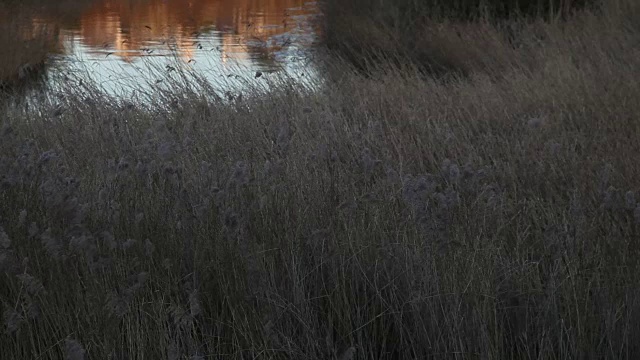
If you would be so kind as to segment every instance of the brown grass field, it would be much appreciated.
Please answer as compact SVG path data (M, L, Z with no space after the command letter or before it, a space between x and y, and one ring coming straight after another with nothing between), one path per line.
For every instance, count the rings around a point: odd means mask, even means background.
M314 90L280 81L268 94L246 92L241 100L225 101L196 78L175 85L172 91L151 92L145 103L108 97L86 82L30 100L4 97L0 119L0 350L9 359L638 359L640 355L640 80L640 5L632 0L611 0L598 9L576 10L564 19L514 18L498 25L486 19L426 21L414 44L423 57L451 65L450 71L429 73L424 58L402 58L391 52L373 52L367 61L354 65L344 53L330 57L324 66L326 77ZM386 39L394 45L394 29L373 25L359 30L372 38L346 37L368 46Z

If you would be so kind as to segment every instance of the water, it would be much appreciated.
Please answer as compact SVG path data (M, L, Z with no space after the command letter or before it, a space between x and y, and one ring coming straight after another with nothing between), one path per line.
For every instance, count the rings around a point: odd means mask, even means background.
M154 85L162 81L162 77L178 68L184 71L191 71L205 77L209 82L220 88L238 88L250 82L264 81L275 74L285 74L301 81L315 76L310 54L320 37L318 3L299 0L76 0L77 6L72 0L71 5L53 10L47 5L36 7L31 18L33 23L55 29L57 46L49 61L49 71L57 73L74 73L94 81L108 92L127 95L128 89Z

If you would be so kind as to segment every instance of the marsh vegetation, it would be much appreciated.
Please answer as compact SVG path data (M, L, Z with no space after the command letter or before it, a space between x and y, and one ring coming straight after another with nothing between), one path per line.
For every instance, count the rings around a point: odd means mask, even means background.
M259 86L227 99L196 74L186 75L163 90L143 88L144 102L105 95L96 84L70 77L64 90L51 90L29 99L4 95L0 123L0 298L3 326L0 347L9 358L127 359L137 358L208 359L636 359L640 354L640 197L640 53L640 6L633 0L612 0L553 18L514 16L497 24L492 18L454 19L420 17L426 32L412 40L417 52L455 64L454 70L429 73L420 58L392 56L375 50L360 64L335 48L322 68L326 77L311 87L272 77L268 94ZM384 40L397 45L393 24L371 14L370 38L356 40L372 49ZM344 41L352 41L354 32L346 32Z

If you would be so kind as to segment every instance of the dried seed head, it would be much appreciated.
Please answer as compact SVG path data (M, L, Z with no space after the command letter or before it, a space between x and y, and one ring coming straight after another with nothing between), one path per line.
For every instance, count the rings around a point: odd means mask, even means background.
M270 176L272 173L273 165L271 161L267 159L264 164L263 167L263 175L265 178Z
M631 210L636 208L636 202L635 193L632 191L627 191L625 194L625 204L626 208Z
M90 207L88 203L86 203L79 205L76 209L75 214L71 220L71 224L79 224L83 223L87 216L89 212Z
M614 170L613 166L610 164L606 164L603 169L602 173L600 177L600 189L602 190L606 190L606 188L609 184L611 179L612 173L613 175Z
M108 272L112 269L113 265L113 261L111 258L105 257L100 256L99 258L98 256L96 260L89 258L89 264L90 268L92 271L103 272Z
M146 239L144 245L144 250L145 256L150 257L151 257L153 253L155 248L152 242L148 239Z
M452 164L449 166L448 177L451 182L456 183L459 181L460 177L460 170L457 164Z
M76 190L78 189L80 185L80 181L78 178L72 177L65 177L64 182L65 186L70 190Z
M29 295L37 295L45 292L44 286L40 280L26 273L15 276L20 280L20 282Z
M4 251L0 251L0 271L3 271L8 272L8 268L9 270L12 266L12 262L10 258L10 254L9 253Z
M130 164L128 160L124 157L121 157L117 165L117 169L119 172L123 172L129 169L130 168Z
M431 175L427 175L425 176L421 176L415 180L415 191L418 192L428 194L432 193L435 189L437 185L430 176Z
M14 129L8 124L4 123L2 127L2 130L0 130L0 134L5 137L7 137L13 134L14 133Z
M62 252L62 246L60 242L55 238L51 235L51 231L52 230L48 229L40 235L41 242L46 251L48 255L55 259L60 259Z
M122 245L122 250L126 250L125 251L129 249L135 245L137 241L134 239L127 239Z
M573 219L580 219L584 214L583 207L581 203L579 198L575 195L572 195L570 199L569 208L569 213Z
M356 351L356 348L352 346L347 349L340 355L339 360L350 360L354 359Z
M28 234L30 238L34 237L38 234L39 230L37 224L34 222L32 222L29 227L28 230Z
M616 195L618 191L618 190L611 186L605 192L603 198L603 204L604 208L609 209L613 209L616 205Z
M67 339L65 342L65 360L84 360L86 357L86 352L84 348L81 343L76 340L72 339Z
M450 188L445 191L445 199L446 207L450 209L460 204L460 197L458 192Z
M362 164L364 172L366 176L370 176L373 172L376 165L381 162L380 160L375 158L372 153L368 148L366 148L362 151L361 158Z
M101 235L102 241L112 250L116 249L117 247L117 243L112 233L108 231L104 231L99 235Z
M52 150L48 150L48 151L43 152L40 156L38 160L38 166L43 166L58 159L58 155Z
M142 178L146 176L148 172L148 169L146 165L140 161L138 161L135 168L135 172L137 175L138 176Z
M130 299L128 295L119 296L116 294L110 294L107 300L105 307L108 313L117 317L121 318L126 315L129 310L129 303Z
M210 172L212 167L210 163L206 161L202 160L200 164L200 171L204 174L206 174Z
M452 161L448 159L444 159L441 166L441 170L443 174L448 175L450 166L451 166Z
M558 155L560 152L562 148L562 145L559 143L554 141L548 144L548 146L549 152L553 155Z
M41 309L38 303L35 302L31 300L27 302L26 307L27 305L26 314L29 319L37 319L41 314Z
M466 163L463 168L463 174L464 178L470 178L474 176L475 175L475 171L472 164L470 163Z
M172 147L171 143L167 142L164 142L159 145L158 144L157 152L159 157L163 160L168 160L172 153Z
M433 194L433 198L436 199L437 202L440 207L446 208L447 206L447 196L444 194L440 192L437 192Z
M178 360L180 357L180 352L177 345L176 341L171 341L168 348L167 353L167 359L170 360Z
M103 203L107 202L107 189L105 188L103 188L99 190L98 195L98 201L99 203Z
M530 128L534 128L536 129L541 127L544 123L544 118L539 116L535 116L537 117L530 117L532 118L528 119L527 124Z
M200 315L202 311L199 299L199 295L197 289L189 294L189 303L191 316L194 317Z
M0 248L7 249L11 246L11 241L9 237L1 226L0 227Z
M5 304L3 314L3 322L7 332L12 333L18 330L23 320L22 315L17 312L14 308L9 306Z
M69 248L76 251L80 253L84 253L90 256L94 252L92 248L91 240L90 236L84 235L86 234L82 234L77 236L73 236L69 241Z
M238 185L246 185L249 181L249 170L245 162L239 160L235 165L232 173L231 180L234 183Z
M232 230L236 229L238 226L239 220L238 222L238 217L235 212L231 211L227 211L224 216L224 225L228 228Z
M140 273L130 276L129 279L131 285L127 290L131 295L143 287L146 282L148 278L148 273L146 272L140 272Z
M289 128L288 124L284 123L279 125L277 135L275 141L276 145L282 150L286 150L290 142L291 138L291 132Z
M18 220L18 225L23 227L26 222L27 213L26 209L24 209L20 212Z

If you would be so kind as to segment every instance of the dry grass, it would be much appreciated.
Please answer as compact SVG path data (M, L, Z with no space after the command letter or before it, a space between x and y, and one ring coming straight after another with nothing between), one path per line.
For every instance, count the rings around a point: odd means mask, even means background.
M190 92L188 85L155 94L152 103L129 103L106 98L90 87L68 86L71 91L22 106L20 102L6 105L0 136L0 290L4 327L0 346L9 358L151 358L440 359L444 358L635 359L640 355L640 258L638 193L640 189L640 57L638 51L637 5L622 2L599 15L583 12L565 24L523 23L519 49L494 38L489 24L464 44L473 49L478 38L499 49L486 66L471 66L468 76L433 80L407 68L382 67L366 78L343 63L327 66L331 80L316 92L282 84L268 96L247 96L231 104L218 100L211 88Z
M71 0L59 1L37 0L5 0L0 2L0 57L0 92L11 92L21 87L34 85L46 74L49 56L59 52L59 23L66 21L77 21L78 15L91 4L94 0Z
M0 89L6 90L33 80L44 70L49 53L53 50L56 45L57 30L53 27L39 24L29 17L27 12L5 4L0 4L0 50Z
M325 14L324 18L326 25L325 40L329 47L362 70L369 71L369 67L389 62L400 64L412 63L422 71L431 75L468 74L473 71L466 63L470 56L474 59L479 56L494 65L511 65L502 61L494 61L488 55L497 50L501 56L506 49L494 47L496 37L506 37L512 40L521 36L522 25L528 22L550 21L555 22L564 21L577 11L587 8L598 8L599 0L565 0L549 1L527 0L516 1L500 0L345 0L327 0L322 2Z

